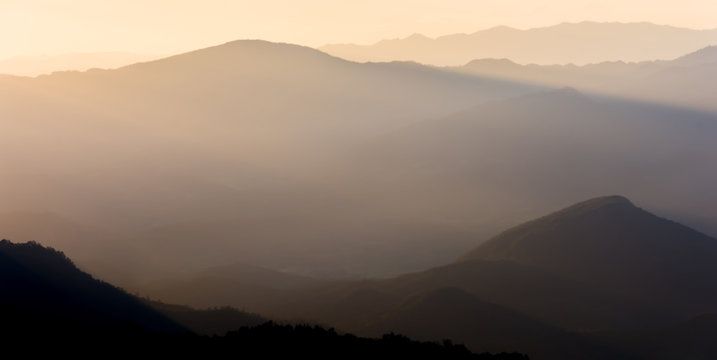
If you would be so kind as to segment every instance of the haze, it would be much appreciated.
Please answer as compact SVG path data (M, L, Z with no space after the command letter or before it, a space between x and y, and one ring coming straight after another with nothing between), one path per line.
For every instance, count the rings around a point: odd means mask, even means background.
M119 51L143 54L174 54L238 39L259 39L300 44L315 47L331 43L347 43L370 44L383 39L400 38L419 33L432 37L455 33L469 33L496 26L509 26L522 29L554 25L563 22L597 21L624 22L647 22L696 29L717 28L717 4L709 0L633 0L629 1L611 0L598 1L588 0L478 0L418 1L402 0L382 1L312 0L299 2L290 0L242 1L211 0L199 2L186 0L124 1L107 1L77 0L61 2L49 0L8 0L0 2L0 59L20 56Z
M389 353L412 358L533 360L660 360L717 358L717 45L717 8L708 2L518 1L429 1L188 2L74 2L3 2L0 7L1 52L11 59L0 63L0 317L9 324L0 333L11 344L49 341L48 352L67 347L53 345L80 339L109 348L131 349L143 344L186 355L190 349L207 358L227 352L250 357L257 351L325 354L316 358L367 358Z

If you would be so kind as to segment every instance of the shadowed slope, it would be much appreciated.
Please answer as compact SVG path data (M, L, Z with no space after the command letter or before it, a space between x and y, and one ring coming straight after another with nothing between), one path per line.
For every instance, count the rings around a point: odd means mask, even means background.
M624 197L612 196L589 200L511 229L482 244L461 258L461 260L481 259L486 260L506 260L539 268L589 283L596 288L614 291L631 297L688 313L697 313L714 310L717 302L717 240L674 222L653 215L635 206Z
M130 295L111 285L95 279L75 267L70 260L61 253L49 248L45 248L36 243L14 244L6 240L1 240L0 246L0 310L3 314L3 331L13 333L13 337L23 333L51 333L55 331L81 331L89 334L93 329L118 328L128 326L151 331L180 332L183 328Z
M411 297L397 308L381 316L362 331L370 333L379 333L398 329L412 338L429 340L445 338L464 343L476 352L506 352L512 349L529 354L536 359L580 358L585 359L604 359L610 357L614 359L630 358L616 352L613 352L589 342L577 335L569 334L558 328L541 323L504 307L484 302L464 291L457 288L440 288L429 292Z

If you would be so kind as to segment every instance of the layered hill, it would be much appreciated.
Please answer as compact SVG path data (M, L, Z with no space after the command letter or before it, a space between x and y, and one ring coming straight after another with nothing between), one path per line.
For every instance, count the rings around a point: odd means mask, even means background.
M447 336L470 347L474 351L501 351L508 347L530 354L534 359L614 358L643 359L657 351L652 339L684 327L682 321L703 313L715 313L715 264L717 240L682 225L644 211L622 196L608 196L591 199L507 230L469 252L455 262L441 267L388 279L333 283L324 287L283 293L279 302L268 301L256 308L259 312L292 319L310 319L365 335L373 335L387 331L399 331L420 339L437 340ZM684 348L685 340L683 336L665 341L661 346L675 351ZM709 325L688 330L699 338L708 337L712 329ZM700 341L699 349L708 349L709 345ZM631 343L632 337L645 340Z
M454 34L431 38L417 34L401 39L386 40L370 45L336 44L323 46L321 50L333 55L356 61L416 61L420 63L447 66L462 65L474 59L489 58L506 58L521 64L535 63L545 65L574 63L583 64L607 61L639 61L663 59L671 59L707 46L717 43L717 30L695 30L644 23L612 23L583 22L579 23L564 23L552 26L522 30L501 26L475 32L471 34Z
M623 194L708 233L717 232L717 224L706 215L717 211L711 179L717 178L717 168L712 158L717 149L708 134L717 134L717 117L706 113L646 103L638 103L616 99L593 98L569 88L483 104L442 118L420 123L383 136L345 159L353 168L352 179L360 178L367 188L391 189L387 194L397 199L430 197L432 209L441 209L446 221L473 223L486 218L502 221L511 212L512 225L569 203L605 192ZM517 209L521 209L523 218L516 216Z
M547 216L508 230L484 243L462 257L461 261L479 260L498 261L509 261L535 267L581 281L597 289L616 292L645 303L652 303L674 311L680 310L683 316L717 311L717 287L714 280L717 275L717 240L677 223L658 217L635 206L624 197L613 196L588 200Z
M360 64L339 59L310 48L259 41L238 41L120 69L57 73L36 78L2 77L0 84L0 137L2 144L0 172L4 180L2 214L54 214L100 235L76 241L84 244L122 244L127 258L138 260L131 266L118 266L110 253L99 259L87 259L80 246L62 247L81 264L107 264L101 275L112 276L117 268L136 269L143 274L164 275L164 269L202 269L215 264L250 261L276 268L306 269L307 263L324 264L321 273L353 273L371 263L381 272L406 270L407 264L389 264L380 245L397 249L403 245L376 243L361 260L347 255L340 260L322 250L333 246L336 253L346 249L355 256L359 240L384 238L405 232L429 238L457 232L416 218L409 219L378 210L381 204L367 204L350 189L361 184L323 182L327 165L336 155L371 138L417 121L443 115L481 102L533 92L537 87L452 73L410 63ZM147 255L172 250L166 264ZM47 241L55 240L14 233L16 239ZM422 254L410 268L422 268L429 254ZM198 236L212 242L212 246L196 246ZM334 239L345 239L343 244L332 245ZM420 237L404 236L407 243ZM357 234L352 239L338 234ZM407 229L421 223L420 230Z
M476 59L462 66L452 68L457 72L514 81L560 87L568 86L601 94L652 102L690 107L713 112L717 111L714 105L715 82L717 75L717 47L709 46L671 60L633 62L617 61L596 63L582 66L568 65L520 65L508 59Z
M301 325L278 325L271 322L260 324L263 320L260 316L246 314L227 308L198 311L183 307L138 299L77 269L64 254L35 243L15 244L3 239L0 244L0 313L3 319L2 336L6 351L19 351L28 356L53 355L96 356L100 352L112 351L110 357L123 357L138 353L156 356L201 356L205 358L224 358L241 350L242 355L251 357L299 355L322 359L340 357L351 359L390 354L394 355L407 354L420 359L450 358L461 359L527 359L524 355L516 353L491 355L470 353L464 346L447 341L443 344L413 341L404 336L391 333L377 339L359 338L350 334L340 334L332 329L326 330L317 326ZM215 336L209 337L192 334L178 323ZM175 318L176 322L164 316Z
M146 305L142 301L107 283L97 280L76 268L72 262L60 252L43 247L36 243L15 244L3 239L0 243L0 306L3 316L3 333L15 337L78 331L78 335L86 335L101 329L107 329L109 335L113 329L122 329L127 327L132 331L138 331L177 332L186 331L183 327Z
M706 215L717 211L713 200L715 116L686 109L608 98L592 98L571 90L541 92L543 88L407 63L358 64L303 47L257 41L241 41L115 70L61 73L37 78L3 77L0 81L0 173L6 186L1 189L0 222L14 239L56 242L85 269L121 285L136 287L146 281L198 275L207 267L238 262L301 275L340 278L388 276L424 269L449 262L470 246L504 228L576 200L606 193L622 193L662 213L708 233L717 231L715 220Z

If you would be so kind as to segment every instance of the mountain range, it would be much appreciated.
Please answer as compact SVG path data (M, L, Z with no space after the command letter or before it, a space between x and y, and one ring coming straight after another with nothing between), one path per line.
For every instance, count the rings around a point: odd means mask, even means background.
M57 73L35 78L0 76L0 175L3 179L0 221L7 236L19 241L38 240L63 249L83 269L122 286L137 288L156 281L204 277L206 268L240 263L305 278L354 278L387 277L442 265L499 230L576 201L606 193L622 193L661 214L710 234L716 233L714 190L715 114L667 104L660 104L482 76L411 63L354 63L306 47L257 41L239 41L114 70ZM699 54L683 61L694 64Z
M520 64L560 65L569 64L581 65L609 61L619 61L634 62L672 59L708 46L717 44L717 30L697 30L645 23L587 22L565 23L552 26L523 30L501 26L466 34L453 34L432 38L417 34L401 39L384 40L371 45L333 44L324 46L319 49L338 57L360 62L411 61L439 66L461 66L473 60L486 58L509 59Z
M714 86L717 74L717 47L709 46L672 60L633 62L618 61L597 63L583 66L567 65L520 65L507 59L476 59L463 66L453 68L457 72L547 86L564 87L573 87L582 91L652 103L667 104L713 112L717 111L712 95L716 90Z

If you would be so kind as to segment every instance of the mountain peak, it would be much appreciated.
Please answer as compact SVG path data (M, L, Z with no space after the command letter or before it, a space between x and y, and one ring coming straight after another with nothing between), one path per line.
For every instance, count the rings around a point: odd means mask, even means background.
M467 261L475 259L494 261L511 261L571 277L631 295L648 298L653 296L690 298L690 292L706 287L714 281L714 258L717 254L717 240L677 223L654 215L636 206L624 196L614 195L590 199L573 205L548 215L509 229L480 245L458 260ZM667 294L659 291L677 288L684 289L680 294ZM635 284L643 284L645 289L635 289ZM711 293L717 302L717 291Z
M607 196L603 196L590 199L583 201L568 207L555 214L579 211L592 210L598 210L606 208L612 208L617 207L639 209L626 197L619 195L611 195Z

